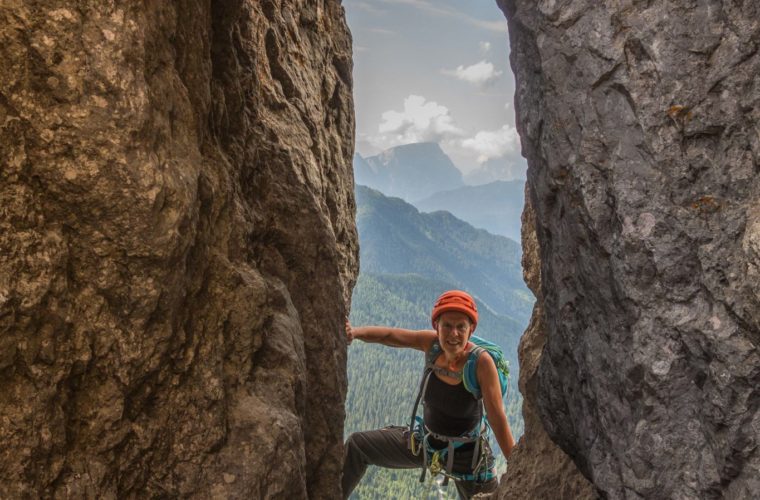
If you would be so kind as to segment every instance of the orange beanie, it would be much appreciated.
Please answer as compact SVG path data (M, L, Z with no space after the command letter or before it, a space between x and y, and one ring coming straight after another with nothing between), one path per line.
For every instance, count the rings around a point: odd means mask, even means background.
M476 304L473 298L466 292L458 290L450 290L442 294L436 301L432 311L431 317L434 329L437 318L444 312L455 311L463 313L469 317L473 323L474 327L477 326L478 318L478 313Z

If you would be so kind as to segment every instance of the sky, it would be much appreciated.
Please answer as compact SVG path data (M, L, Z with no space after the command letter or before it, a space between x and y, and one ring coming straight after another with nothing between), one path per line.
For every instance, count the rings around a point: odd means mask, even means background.
M519 140L515 127L513 100L515 82L508 60L509 48L506 19L494 0L342 0L353 37L354 75L354 94L357 124L356 151L366 158L388 148L407 143L429 141L438 142L459 169L466 174L487 162L499 164L500 160L524 163L519 152Z

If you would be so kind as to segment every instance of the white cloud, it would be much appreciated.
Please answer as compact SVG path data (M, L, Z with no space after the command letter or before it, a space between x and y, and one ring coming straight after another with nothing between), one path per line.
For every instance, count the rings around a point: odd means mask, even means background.
M468 22L474 26L489 31L504 34L507 30L507 24L506 20L496 21L486 21L473 18L469 18Z
M383 3L407 5L418 9L423 10L435 15L456 18L474 26L485 30L504 34L507 30L506 18L502 21L487 21L473 17L463 12L453 8L437 4L428 0L383 0Z
M444 74L450 75L467 82L484 87L491 85L502 75L503 71L497 71L492 63L484 60L469 66L465 67L461 65L454 70L443 70Z
M374 15L380 15L385 14L385 11L379 9L367 2L361 1L352 2L352 6L366 11Z
M480 131L472 137L462 140L462 146L477 153L477 161L482 164L490 159L498 158L515 151L519 148L519 136L516 129L508 124L506 124L499 129L491 131Z
M497 181L507 181L519 179L525 180L527 164L524 158L518 155L514 154L489 160L473 170L465 173L464 178L465 183L471 185L479 185Z
M448 108L433 101L427 101L424 96L410 95L404 100L403 111L390 110L382 113L381 120L378 130L380 134L374 138L372 142L381 149L403 144L428 141L437 142L453 136L460 136L464 133L455 124L449 113Z
M380 28L369 28L367 31L377 34L378 34L386 36L396 36L397 34L396 32L391 30Z
M491 48L491 43L486 41L483 41L479 42L479 48L481 52L481 53L485 54L489 52Z

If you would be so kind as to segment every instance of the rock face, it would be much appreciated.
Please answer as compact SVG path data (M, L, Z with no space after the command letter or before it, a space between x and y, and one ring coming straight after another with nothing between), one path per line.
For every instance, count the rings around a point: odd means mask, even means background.
M343 402L346 388L343 320L358 266L351 164L354 125L351 92L351 44L340 1L263 0L140 2L9 1L0 6L0 443L0 498L66 498L179 497L218 498L328 498L336 496L342 457Z
M568 500L592 499L597 497L590 483L582 476L573 462L548 436L540 420L536 405L538 396L536 373L546 340L546 329L541 284L539 251L536 233L535 213L530 203L530 197L526 196L526 202L522 217L523 272L525 281L537 298L529 326L521 338L518 352L520 371L519 389L523 396L523 414L525 431L509 460L508 472L500 479L500 488L494 497L502 500L546 498Z
M760 134L757 124L760 119L760 6L755 2L690 1L686 2L621 2L499 0L509 20L512 59L517 81L516 106L524 153L529 162L528 185L536 217L547 338L535 377L535 403L548 435L570 455L601 496L612 498L752 498L760 489L760 286Z

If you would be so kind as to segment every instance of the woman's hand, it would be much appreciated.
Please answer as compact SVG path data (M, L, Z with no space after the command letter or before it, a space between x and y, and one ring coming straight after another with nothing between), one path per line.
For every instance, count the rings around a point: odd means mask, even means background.
M354 335L352 327L347 317L345 323L345 328L347 339L347 344L350 345L354 338Z

